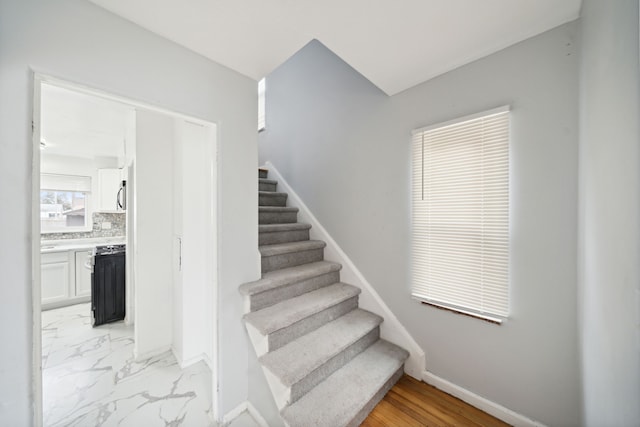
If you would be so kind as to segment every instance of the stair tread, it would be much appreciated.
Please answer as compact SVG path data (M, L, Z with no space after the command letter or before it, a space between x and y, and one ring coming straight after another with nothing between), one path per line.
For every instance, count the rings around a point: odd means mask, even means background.
M248 313L244 315L245 321L252 325L263 335L267 335L291 325L303 319L349 299L360 294L361 290L354 286L339 282L286 300L260 310Z
M259 178L259 182L262 183L269 184L273 184L277 185L278 181L276 180L269 179L265 178Z
M339 270L343 267L340 264L328 261L320 261L272 271L264 274L262 278L256 281L243 284L239 287L240 293L244 295L253 295L285 285L291 284L324 274Z
M262 233L274 232L293 231L310 229L312 226L309 224L296 222L298 223L291 223L269 224L259 224L259 232Z
M379 340L329 377L293 404L283 409L281 414L289 426L341 427L349 424L402 365L408 356L408 351L383 340Z
M356 309L314 331L307 334L274 351L268 353L260 358L260 362L272 372L284 385L288 387L296 383L337 355L371 331L381 323L383 319L379 316L361 309Z
M259 206L259 212L297 212L300 210L296 207L276 206Z
M284 192L271 191L267 191L259 190L259 196L276 197L284 197L288 196L288 193Z
M290 242L259 246L259 250L262 256L271 256L284 254L303 251L323 248L327 245L324 241L316 240L303 240L305 241Z

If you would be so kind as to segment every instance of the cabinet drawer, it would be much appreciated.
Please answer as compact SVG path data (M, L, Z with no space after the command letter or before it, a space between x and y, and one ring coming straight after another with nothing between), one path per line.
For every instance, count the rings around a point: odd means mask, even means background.
M41 264L47 264L65 262L69 262L69 251L63 251L61 252L54 252L41 254Z

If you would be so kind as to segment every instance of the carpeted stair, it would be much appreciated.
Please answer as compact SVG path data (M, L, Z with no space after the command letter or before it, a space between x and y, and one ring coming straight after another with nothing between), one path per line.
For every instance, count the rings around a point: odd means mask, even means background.
M359 425L403 373L404 363L408 356L407 351L380 338L380 324L383 320L380 316L358 308L359 288L340 282L340 264L323 260L325 242L309 239L310 225L296 222L298 209L286 206L287 193L277 192L277 181L267 179L267 171L259 168L259 249L262 256L262 279L244 284L239 289L245 300L245 325L286 425L290 427L338 427Z

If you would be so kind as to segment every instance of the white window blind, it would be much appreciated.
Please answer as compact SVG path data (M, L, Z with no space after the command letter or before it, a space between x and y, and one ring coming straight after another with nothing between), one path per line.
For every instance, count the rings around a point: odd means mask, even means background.
M509 113L508 106L455 121L413 131L412 157L412 296L422 301L483 317L509 316Z
M85 176L50 174L42 173L40 186L42 190L55 190L79 192L84 192L88 193L91 192L91 177Z

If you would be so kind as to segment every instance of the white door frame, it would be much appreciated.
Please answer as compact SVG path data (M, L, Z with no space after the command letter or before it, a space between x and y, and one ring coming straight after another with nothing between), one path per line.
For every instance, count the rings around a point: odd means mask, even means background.
M40 218L40 175L41 105L41 85L45 83L139 108L160 113L211 128L212 158L203 159L215 174L212 178L216 194L212 199L212 220L215 234L213 268L214 273L212 290L213 324L213 347L212 360L207 361L212 373L212 418L217 421L219 417L218 374L218 318L217 314L219 271L219 231L216 227L219 211L218 197L219 193L219 176L220 172L218 155L219 139L219 127L217 123L201 119L135 100L115 95L80 84L61 79L38 72L33 72L32 166L32 208L31 212L32 252L32 318L33 322L32 341L32 379L34 422L35 427L43 427L42 348L41 321L41 293Z

